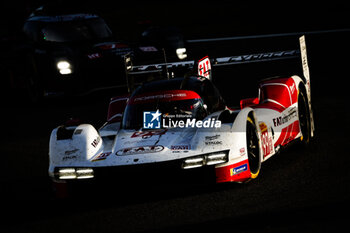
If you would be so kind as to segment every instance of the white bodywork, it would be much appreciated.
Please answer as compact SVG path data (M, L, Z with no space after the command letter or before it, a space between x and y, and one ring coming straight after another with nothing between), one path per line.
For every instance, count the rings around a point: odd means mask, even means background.
M240 153L240 149L246 147L246 143L245 128L247 115L252 109L248 108L241 111L238 115L234 124L223 124L218 128L176 128L140 131L119 129L120 123L118 122L105 125L98 131L91 125L87 124L83 124L76 127L68 127L68 129L73 130L72 137L68 139L57 140L57 128L52 131L50 139L50 148L49 152L50 158L49 174L53 177L55 168L72 167L102 167L132 165L161 162L166 161L186 158L221 151L229 150L229 159L228 163L235 163L245 159ZM212 119L217 118L219 113L215 113L207 117ZM220 164L221 167L226 164Z

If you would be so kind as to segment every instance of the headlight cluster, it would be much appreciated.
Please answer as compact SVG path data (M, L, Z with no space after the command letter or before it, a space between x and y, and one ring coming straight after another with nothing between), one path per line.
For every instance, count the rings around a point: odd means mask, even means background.
M89 179L94 177L94 172L92 168L58 168L57 172L56 173L56 177L59 179Z
M70 74L72 73L72 69L71 65L68 61L64 60L57 62L57 64L56 65L58 70L60 74L65 75Z
M228 151L220 151L222 152L217 152L193 157L187 158L183 160L182 167L183 169L187 169L199 167L207 165L214 165L224 163L228 161Z

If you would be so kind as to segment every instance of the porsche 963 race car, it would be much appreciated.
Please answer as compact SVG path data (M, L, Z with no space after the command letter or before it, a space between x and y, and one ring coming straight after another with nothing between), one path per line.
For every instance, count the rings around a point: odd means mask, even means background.
M300 51L304 73L303 78L297 75L267 79L260 82L258 96L240 101L240 108L231 108L226 105L218 90L211 81L211 66L210 59L206 57L199 61L197 65L199 74L144 83L133 91L130 96L112 98L109 107L107 122L98 130L88 123L75 126L59 126L51 132L49 155L50 157L49 174L55 182L74 180L98 178L105 171L125 172L130 171L137 173L136 179L143 181L147 176L146 168L166 167L163 174L157 173L157 177L163 177L167 181L167 174L176 174L175 170L185 172L204 170L209 172L217 183L228 182L245 182L258 177L262 163L293 141L300 141L306 145L314 134L314 128L310 94L310 82L304 37L300 37ZM114 177L117 181L127 179L127 175Z

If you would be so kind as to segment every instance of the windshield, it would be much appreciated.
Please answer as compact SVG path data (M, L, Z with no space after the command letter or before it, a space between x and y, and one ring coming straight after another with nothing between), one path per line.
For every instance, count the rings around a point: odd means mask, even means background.
M52 22L42 29L41 34L42 32L42 37L45 41L62 42L88 40L102 39L111 37L111 31L102 18L94 18L92 19L78 20L64 21L56 22Z
M201 98L188 99L182 100L177 100L157 98L147 102L143 101L139 103L131 99L125 110L122 123L122 127L125 129L139 129L143 127L143 113L152 111L156 112L158 110L161 115L161 119L166 118L170 118L173 120L181 120L192 119L194 118L198 120L204 119L206 115L206 110L204 106L203 102ZM132 98L136 101L137 97Z

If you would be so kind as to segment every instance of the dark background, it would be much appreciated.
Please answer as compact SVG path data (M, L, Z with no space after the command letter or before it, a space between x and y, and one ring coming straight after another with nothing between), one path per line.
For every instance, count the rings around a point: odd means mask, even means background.
M23 1L6 1L1 3L1 36L12 35L22 26L24 21L34 9L46 3L60 3L66 9L72 8L101 15L108 23L117 37L130 39L137 37L134 28L137 23L151 21L155 24L162 25L175 25L180 27L188 38L216 37L240 35L276 33L281 32L308 31L322 29L346 28L349 24L348 19L349 6L343 1L322 2L294 1L273 2L269 1L254 2L250 1L203 1L199 2L191 1L176 1L176 5L167 2L151 1L125 1L116 3L104 0L98 1L84 1L78 0L68 1L64 0L56 1L39 0Z
M98 127L105 121L109 96L95 96L81 99L35 105L4 98L2 108L2 163L0 176L2 216L1 232L176 232L203 231L228 232L326 232L344 229L348 226L346 214L350 204L349 193L349 126L348 93L350 38L349 31L340 32L311 34L306 37L310 65L313 106L316 126L316 135L308 149L291 148L263 163L261 173L257 179L247 184L174 186L170 185L117 187L112 190L92 190L86 197L72 200L54 200L50 192L50 184L47 176L49 135L52 129L73 115L93 123ZM159 25L175 25L181 29L187 39L195 39L326 30L350 29L349 6L335 1L325 2L286 1L276 4L265 2L240 1L190 2L183 1L159 3L155 1L121 3L116 4L105 1L75 1L67 4L101 15L110 26L116 37L125 40L137 40L142 23L149 21ZM190 44L188 48L200 49L212 56L247 54L245 52L264 51L263 45L276 50L292 47L293 42L298 43L298 35L261 40L254 39L213 43ZM20 32L23 22L33 8L46 1L16 1L1 3L0 38L3 45L21 36ZM277 71L290 72L290 66L278 63L267 63L254 66L238 66L217 70L220 84L227 84L232 93L241 89L241 83L254 73L258 76L275 75ZM2 50L2 57L7 54Z

